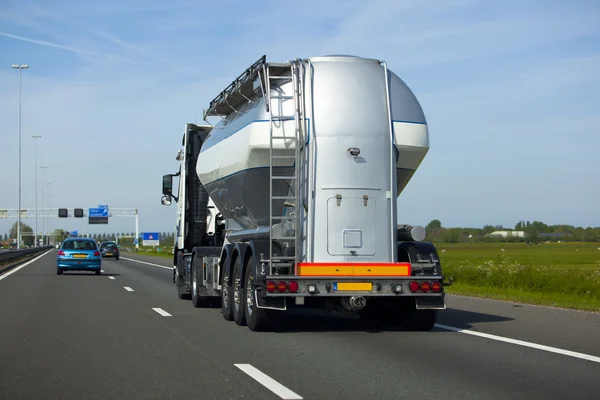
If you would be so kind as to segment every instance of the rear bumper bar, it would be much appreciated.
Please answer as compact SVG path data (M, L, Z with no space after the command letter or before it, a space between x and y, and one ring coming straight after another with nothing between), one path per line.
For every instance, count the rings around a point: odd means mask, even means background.
M399 277L345 276L336 277L326 276L275 275L266 277L266 281L272 281L277 283L282 281L288 283L294 280L298 285L298 290L294 293L289 291L269 293L263 285L261 288L267 297L341 297L352 296L375 297L445 297L444 288L443 276L405 276ZM413 293L408 286L411 281L422 282L426 281L431 283L437 281L443 285L440 293L418 291ZM360 290L355 290L356 285L343 285L355 283L362 284Z

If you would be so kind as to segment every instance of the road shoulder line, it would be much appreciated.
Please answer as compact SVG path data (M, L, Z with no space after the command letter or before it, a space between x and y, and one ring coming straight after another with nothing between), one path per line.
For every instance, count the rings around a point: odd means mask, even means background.
M439 324L435 324L435 327L442 329L466 334L503 342L513 344L545 351L590 361L600 363L600 357L553 347L534 343L521 340L508 338L476 331L465 329Z
M123 257L119 257L125 260L131 261L135 262L152 266L170 270L173 270L173 268L147 262L130 258Z
M51 249L44 253L24 263L24 264L14 268L0 276L0 280L2 280L16 272L28 265L34 262L53 251L55 249Z

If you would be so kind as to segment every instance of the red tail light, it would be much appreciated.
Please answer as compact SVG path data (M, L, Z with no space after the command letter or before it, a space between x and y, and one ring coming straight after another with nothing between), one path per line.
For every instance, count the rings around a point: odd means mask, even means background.
M442 288L442 284L438 281L436 281L431 284L431 290L436 293L437 293L441 292Z
M295 293L298 291L299 286L297 282L293 281L290 281L288 285L289 291Z
M276 284L272 281L268 281L266 284L266 289L269 293L273 293L276 289Z
M411 281L409 284L409 288L413 293L419 291L420 287L418 282L414 281Z
M431 288L431 286L430 282L422 282L421 285L421 290L426 293L427 291L428 293Z
M94 254L94 256L100 256L100 252L99 251L95 251Z
M65 255L65 252L63 250L59 250L58 253L58 255L63 256Z
M279 283L278 281L277 288L280 293L281 293L285 292L287 289L287 284L285 282L281 281Z

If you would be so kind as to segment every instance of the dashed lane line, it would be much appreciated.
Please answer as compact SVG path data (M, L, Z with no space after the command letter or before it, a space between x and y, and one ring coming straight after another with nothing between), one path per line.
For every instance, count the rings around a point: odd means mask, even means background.
M238 368L261 384L278 396L282 399L287 400L298 400L303 399L303 397L284 386L275 380L253 366L249 364L233 364Z
M154 311L163 316L167 317L172 316L172 315L160 308L152 308Z

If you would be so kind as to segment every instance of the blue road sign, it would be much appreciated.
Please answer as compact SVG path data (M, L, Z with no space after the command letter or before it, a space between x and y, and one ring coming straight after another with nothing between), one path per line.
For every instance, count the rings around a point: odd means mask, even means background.
M159 234L158 232L146 232L142 234L142 237L143 245L150 246L158 246L160 241Z
M98 208L104 209L108 209L109 208L108 205L98 205Z
M88 216L91 217L108 217L108 209L106 208L89 208L88 212Z
M75 237L79 236L78 235L78 231L71 231L70 234L70 236Z
M159 233L157 232L151 232L149 233L148 232L141 234L143 235L142 238L144 241L151 240L159 240Z

